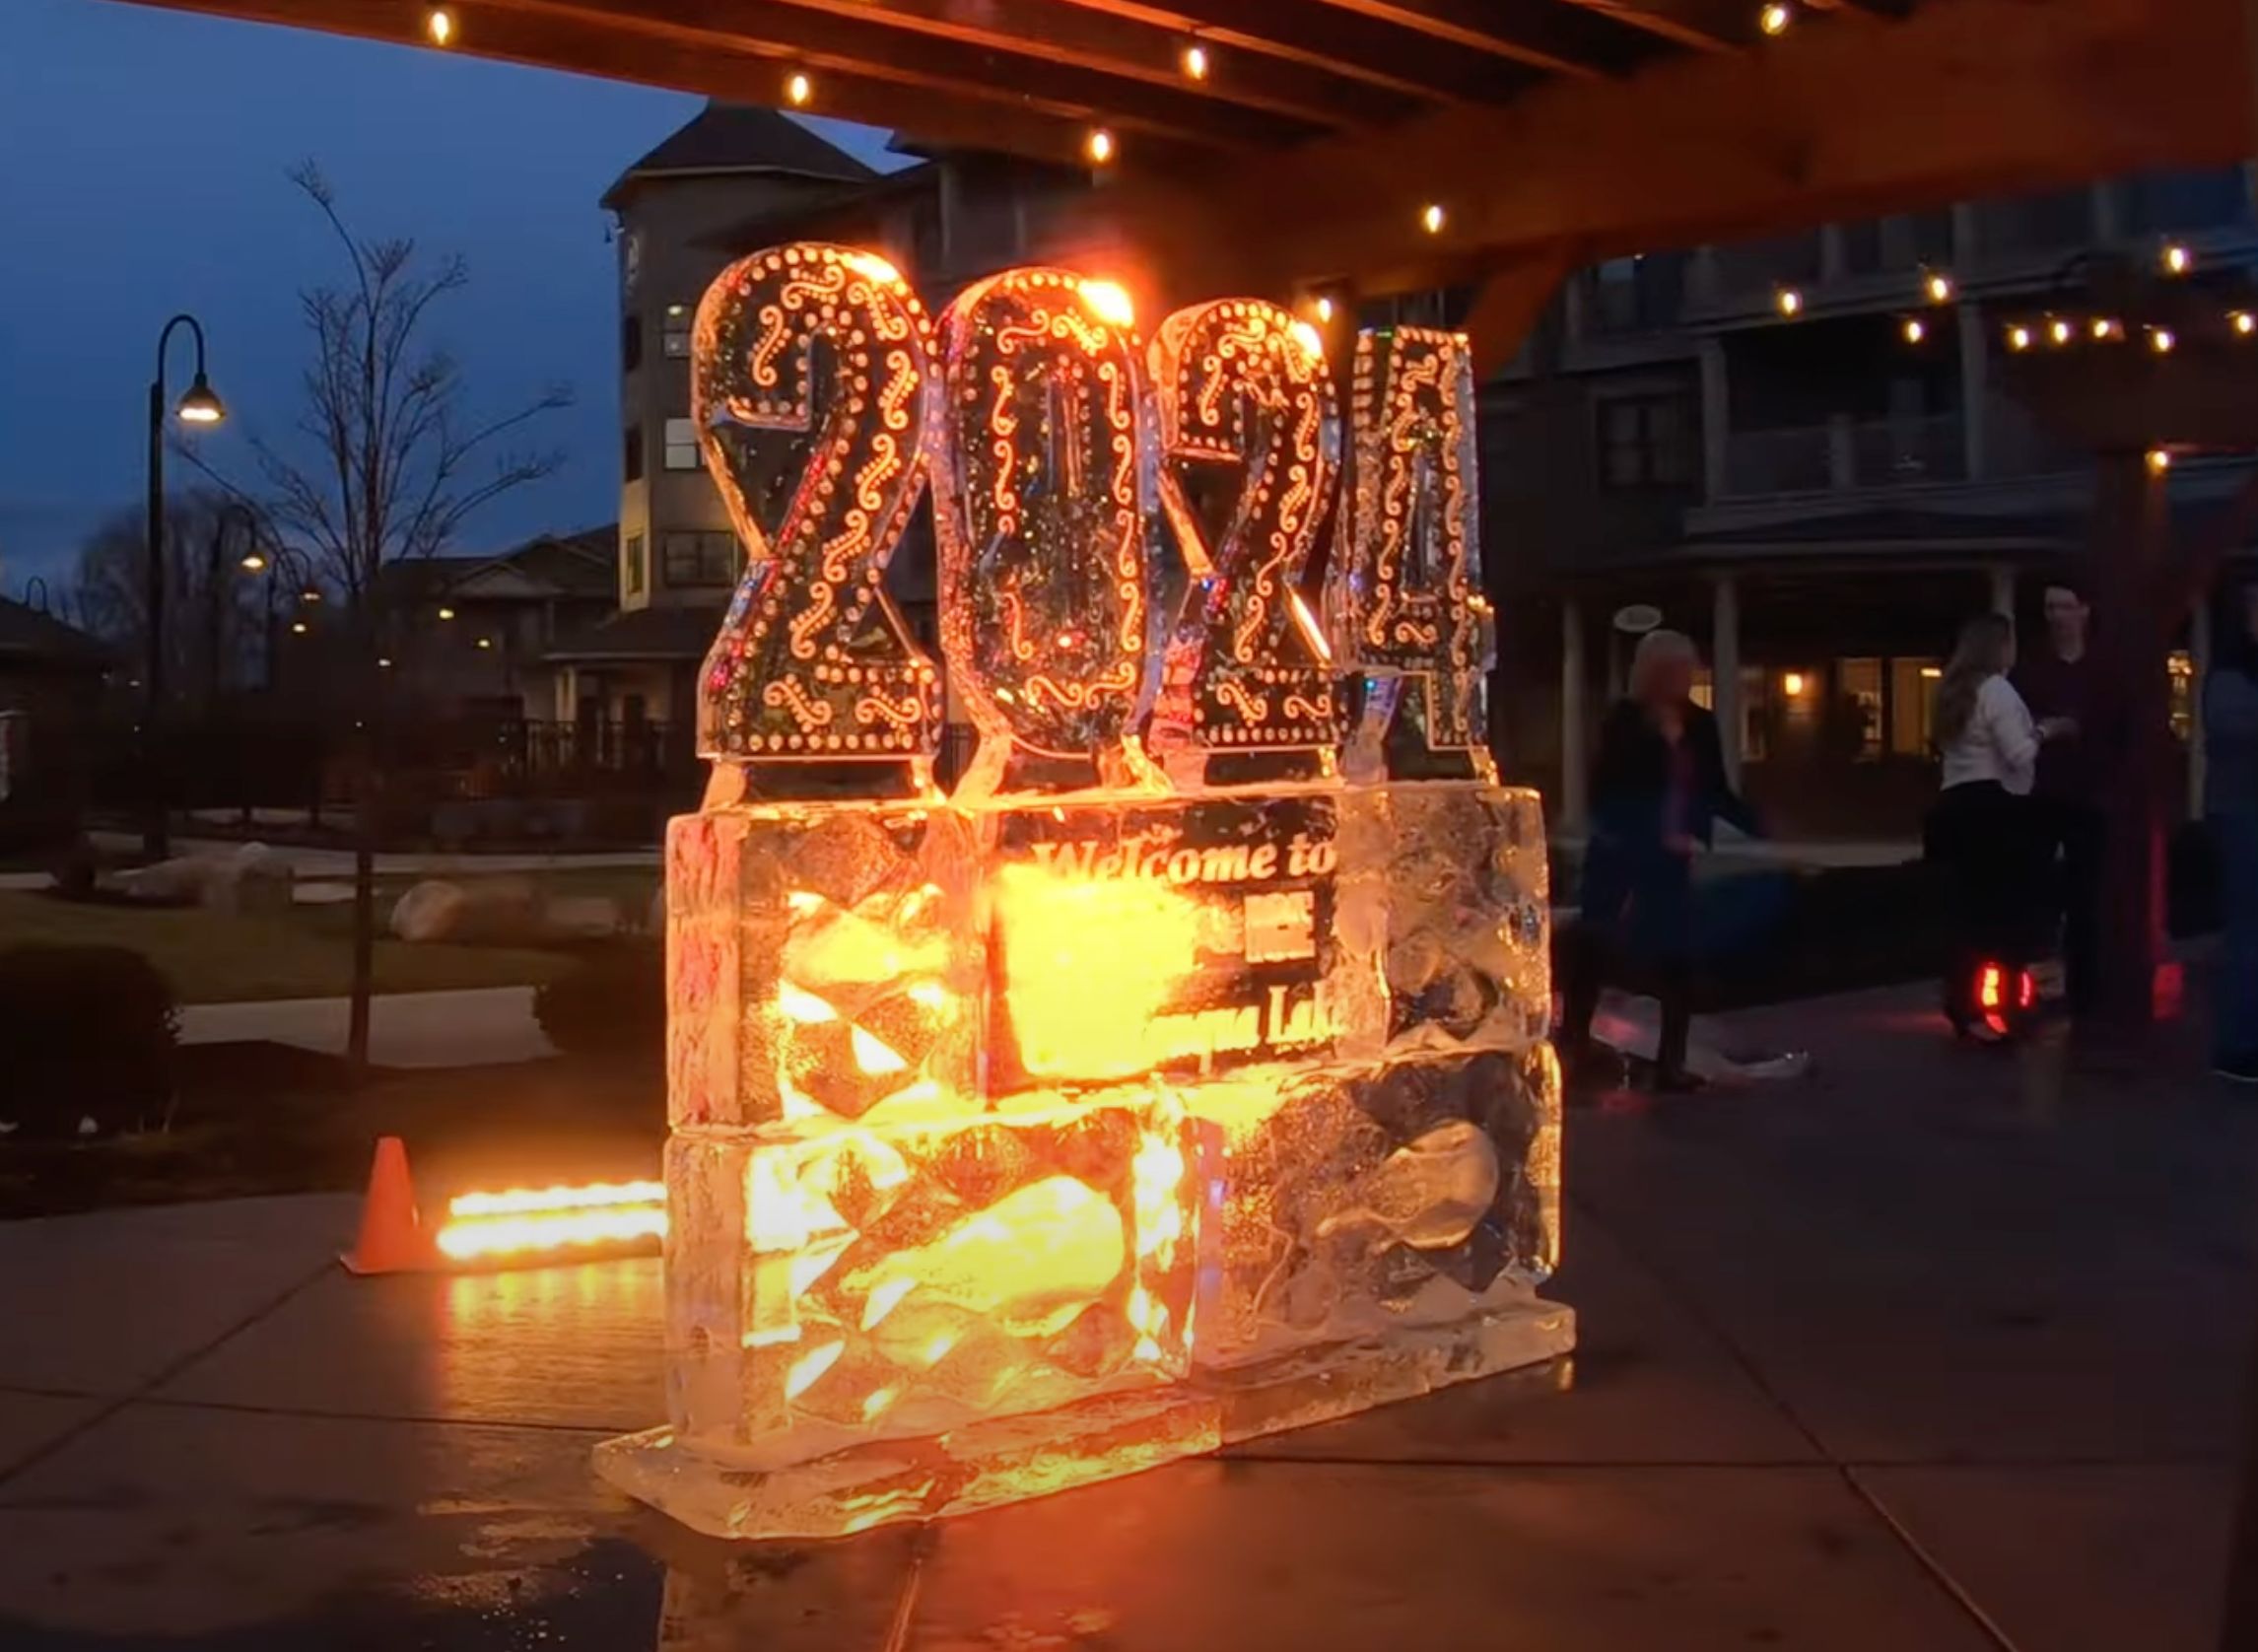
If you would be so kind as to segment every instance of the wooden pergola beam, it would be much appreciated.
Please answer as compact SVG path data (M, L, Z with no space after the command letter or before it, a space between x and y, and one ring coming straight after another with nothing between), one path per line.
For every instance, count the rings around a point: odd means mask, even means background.
M1491 54L1438 49L1402 30L1375 19L1307 0L1281 0L1293 8L1290 19L1277 0L1168 0L1162 5L1139 0L1051 0L1056 3L1149 22L1213 41L1230 53L1277 56L1432 99L1484 103L1506 103L1543 77L1536 65Z
M1567 247L1576 261L1747 236L2158 167L2232 163L2255 152L2244 0L2181 0L2162 11L2145 0L1930 0L1902 23L1850 14L1745 53L1676 56L1626 81L1556 83L1533 90L1508 108L1451 107L1359 142L1323 141L1211 172L1197 195L1125 187L1087 204L1111 242L1131 244L1181 292L1280 291L1307 275L1342 276L1366 292L1420 287L1547 243ZM1430 201L1446 208L1442 234L1424 234L1420 209Z
M500 60L682 90L737 103L774 106L782 104L784 80L794 67L808 67L821 81L818 112L884 128L899 120L906 104L915 104L920 135L933 143L998 151L1068 165L1084 164L1084 136L1092 124L1112 118L1101 109L1068 102L1016 97L1005 90L975 96L915 78L872 75L853 60L780 49L759 41L699 39L622 32L581 19L488 4L460 26L476 33L464 48ZM318 0L318 13L305 0L130 0L137 3L400 43L414 41L417 9L389 0ZM1218 149L1139 132L1125 140L1125 163L1182 170L1215 164Z
M1324 4L1389 24L1450 46L1489 53L1567 75L1623 72L1653 51L1654 39L1598 11L1546 0L1502 6L1487 0L1323 0Z

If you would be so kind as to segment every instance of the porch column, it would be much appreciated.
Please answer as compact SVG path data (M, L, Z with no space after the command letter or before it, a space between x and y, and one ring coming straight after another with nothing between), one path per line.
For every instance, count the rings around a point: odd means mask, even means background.
M1979 480L1987 475L1988 384L1989 338L1984 308L1979 304L1963 302L1957 311L1958 345L1965 471L1969 480Z
M1561 732L1562 771L1559 827L1566 832L1582 832L1588 820L1588 777L1586 693L1585 631L1580 600L1572 595L1562 599Z
M2012 618L2016 612L2017 573L2011 564L1995 563L1987 566L1989 588L1989 607L1991 612L2008 615Z
M1726 573L1716 577L1713 586L1712 654L1712 706L1718 726L1726 773L1737 789L1740 784L1743 758L1743 723L1740 698L1741 641L1737 575Z
M1705 501L1716 502L1726 496L1728 484L1727 452L1730 404L1726 358L1722 339L1710 335L1699 342L1700 405Z
M2207 597L2199 595L2191 609L2189 645L2193 672L2190 699L2190 720L2187 770L2187 807L2189 820L2202 819L2207 772L2204 738L2203 692L2212 666L2214 648L2211 607Z

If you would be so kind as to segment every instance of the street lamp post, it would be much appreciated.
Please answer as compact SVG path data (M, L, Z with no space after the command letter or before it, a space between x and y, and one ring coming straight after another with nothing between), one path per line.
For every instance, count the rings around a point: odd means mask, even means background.
M164 431L167 396L165 377L166 351L174 328L186 323L193 335L197 359L193 380L174 411L187 424L210 425L223 421L227 411L207 380L205 339L201 324L184 311L171 317L161 331L148 403L146 623L146 696L143 731L144 782L148 792L148 813L144 833L144 854L152 860L165 859L169 852L168 792L161 774L166 755L159 731L164 692L164 653L165 568Z

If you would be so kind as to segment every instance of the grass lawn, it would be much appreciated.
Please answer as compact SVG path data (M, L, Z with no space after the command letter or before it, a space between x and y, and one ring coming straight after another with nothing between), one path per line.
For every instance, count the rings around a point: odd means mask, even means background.
M300 907L287 916L228 916L193 908L144 909L66 902L38 893L0 891L0 946L24 942L116 945L143 954L167 976L182 1003L336 996L349 991L351 906ZM376 945L376 985L379 994L542 983L570 969L574 955L567 949L437 943L412 944L381 937ZM389 897L378 892L379 923L389 915Z

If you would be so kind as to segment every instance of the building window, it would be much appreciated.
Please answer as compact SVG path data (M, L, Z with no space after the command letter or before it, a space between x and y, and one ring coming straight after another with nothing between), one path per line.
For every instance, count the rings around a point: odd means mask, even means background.
M701 467L701 456L694 420L687 418L668 418L664 428L664 465L667 470L694 470Z
M1942 674L1942 662L1933 658L1896 658L1889 661L1890 687L1889 750L1894 756L1925 760L1933 758L1935 703Z
M623 296L632 303L639 287L643 247L641 231L630 231L623 237L621 259Z
M643 436L640 425L631 425L625 430L623 448L623 475L626 482L631 483L641 480L644 474Z
M645 592L647 577L645 537L640 533L626 538L624 549L624 580L626 592L632 596Z
M686 359L690 354L690 343L693 318L689 306L677 303L668 305L665 311L662 332L662 352L667 358Z
M643 350L643 327L640 313L631 310L622 315L621 344L622 373L633 373L640 367Z
M1689 399L1681 393L1610 397L1598 403L1598 423L1602 485L1609 491L1690 487L1693 477L1693 447Z
M661 535L664 582L670 588L729 586L737 577L738 549L734 534L726 531L673 531Z

